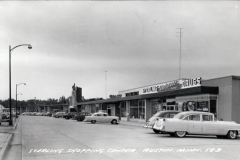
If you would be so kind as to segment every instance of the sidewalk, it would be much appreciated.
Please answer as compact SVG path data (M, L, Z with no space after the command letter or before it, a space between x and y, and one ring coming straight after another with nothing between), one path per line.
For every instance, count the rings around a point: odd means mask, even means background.
M13 138L13 132L16 127L17 123L16 124L15 119L13 119L13 126L9 126L9 122L1 122L0 129L0 160L3 160L6 155L6 154L9 149L11 142ZM18 118L17 121L18 123Z
M130 121L126 121L128 120L125 118L121 118L121 121L118 123L124 125L129 125L139 127L144 127L142 126L146 123L145 120L141 119L143 120L139 119L130 119Z

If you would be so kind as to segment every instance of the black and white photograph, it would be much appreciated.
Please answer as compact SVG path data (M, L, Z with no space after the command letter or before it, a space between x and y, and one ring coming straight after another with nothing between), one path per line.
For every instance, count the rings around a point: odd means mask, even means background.
M113 0L102 1L80 0L22 0L12 1L0 1L0 160L155 160L159 159L172 160L225 160L229 159L240 160L240 18L240 1L176 0L121 0L117 1Z

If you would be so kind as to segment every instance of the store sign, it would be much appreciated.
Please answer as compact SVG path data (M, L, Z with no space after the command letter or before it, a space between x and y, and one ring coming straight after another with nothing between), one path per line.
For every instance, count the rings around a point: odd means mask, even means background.
M201 78L197 78L193 79L187 79L177 80L156 85L143 88L142 93L143 91L143 94L155 93L159 92L175 90L183 89L187 88L196 87L201 85Z

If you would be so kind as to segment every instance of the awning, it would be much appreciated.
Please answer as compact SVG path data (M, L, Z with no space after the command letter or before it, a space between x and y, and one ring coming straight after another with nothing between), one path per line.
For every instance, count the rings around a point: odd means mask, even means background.
M183 96L201 94L217 94L219 93L219 89L218 87L200 86L199 87L195 87L184 89L170 91L154 93L150 94L146 94L142 95L133 96L118 98L108 99L92 101L85 102L81 102L77 103L77 105L94 104L100 103L98 104L105 103L112 103L117 102L135 100L142 99L146 99L163 98L172 98L176 96Z

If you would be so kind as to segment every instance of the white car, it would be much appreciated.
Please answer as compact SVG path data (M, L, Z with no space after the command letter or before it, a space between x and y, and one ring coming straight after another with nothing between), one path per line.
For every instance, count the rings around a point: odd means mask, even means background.
M99 113L95 113L90 116L85 116L85 120L83 121L88 122L92 122L90 123L95 124L97 122L103 123L107 123L118 124L119 122L119 117L115 116L108 116L108 114L107 113L97 112Z
M178 114L172 118L167 118L161 119L155 122L153 129L157 130L161 132L169 133L171 137L172 136L183 137L187 134L196 134L211 135L215 135L219 138L223 138L226 137L230 139L236 139L240 132L240 125L233 121L218 121L215 117L213 113L205 112L200 112L192 111L190 112L182 112Z

